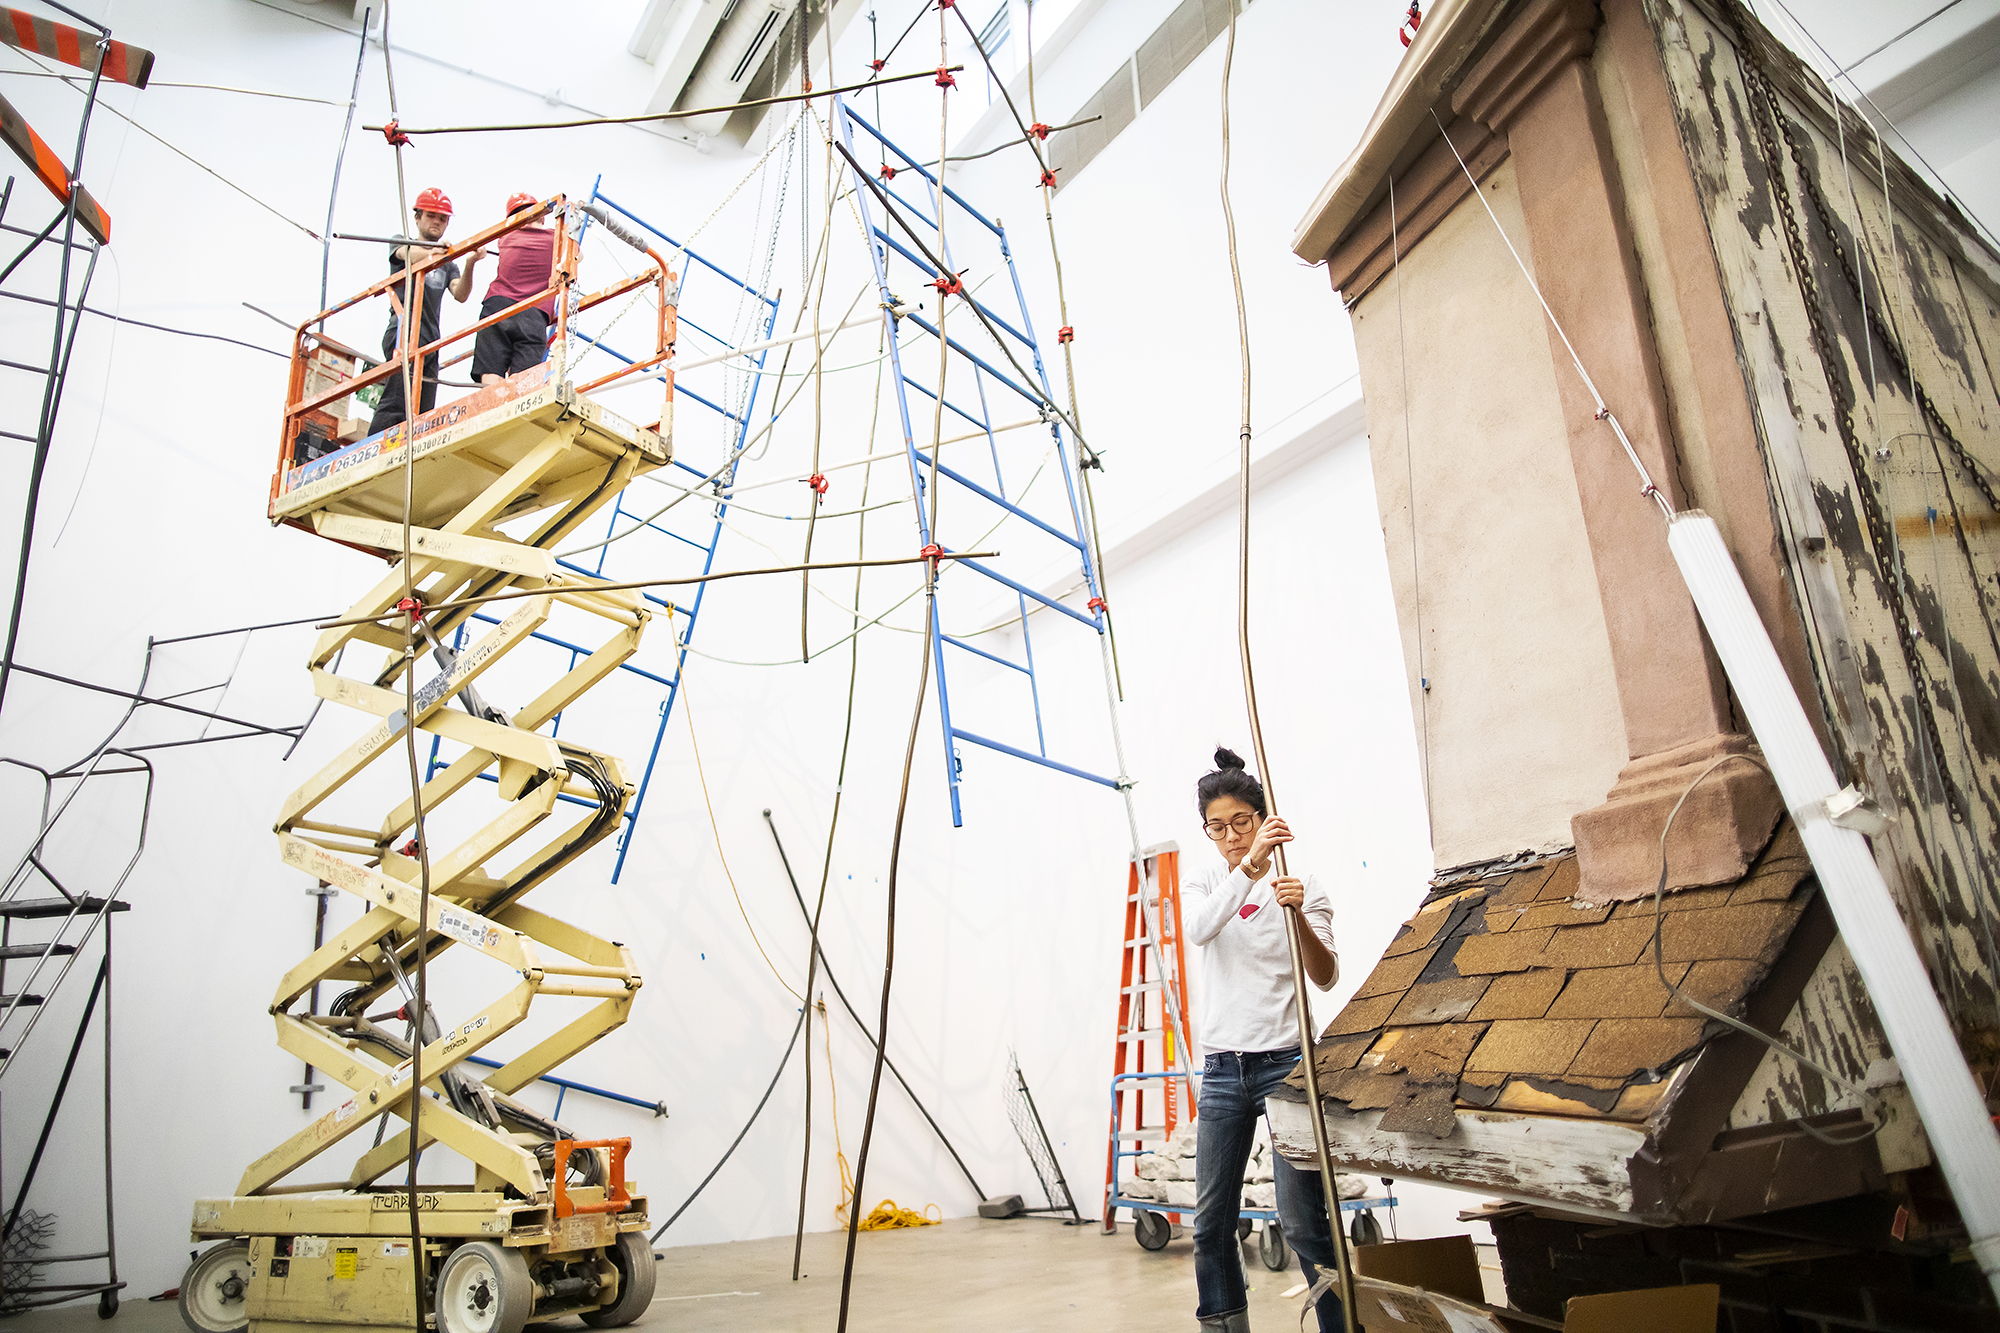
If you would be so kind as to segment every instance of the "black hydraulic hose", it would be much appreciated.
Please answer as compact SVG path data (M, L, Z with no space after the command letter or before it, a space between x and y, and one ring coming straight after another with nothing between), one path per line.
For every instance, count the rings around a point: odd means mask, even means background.
M652 1235L650 1239L654 1243L684 1213L726 1163L757 1120L773 1093L787 1065L810 1010L802 1005L798 1022L778 1067L765 1091L742 1129L715 1165L674 1213Z

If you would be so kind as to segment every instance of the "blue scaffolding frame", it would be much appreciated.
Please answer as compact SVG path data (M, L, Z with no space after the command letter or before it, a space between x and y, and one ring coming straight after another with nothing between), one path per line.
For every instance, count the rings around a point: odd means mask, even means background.
M617 580L614 553L625 548L608 543L624 519L633 532L648 531L691 553L698 551L701 575L710 573L728 509L726 494L746 445L768 350L746 358L755 368L740 414L675 380L674 401L695 403L733 423L721 474L717 479L705 540L622 507L630 488L616 496L592 564L558 560L563 567L588 576ZM670 676L628 660L618 667L664 689L658 708L658 720L635 796L622 816L611 882L619 880L650 785L708 585L696 584L692 602L684 606L645 589L640 595L666 616L676 638ZM671 252L684 256L678 323L729 348L729 338L690 317L687 304L695 265L763 306L761 341L773 338L780 303L693 249L688 249L651 222L603 192L601 175L594 183L589 199L661 240ZM594 650L539 629L531 637L570 654L570 667ZM706 482L715 467L704 470L683 461L681 443L685 436L676 422L673 470ZM573 327L570 332L585 343L630 366L634 360L598 337ZM472 620L498 623L491 615L476 613L458 629L453 648L462 648ZM433 736L427 775L440 769L439 738ZM589 807L597 803L564 793L559 800ZM551 721L551 735L559 735L562 718L559 712ZM665 382L665 373L637 378ZM497 782L497 774L483 773L484 780ZM620 1096L638 1106L653 1104Z
M931 606L933 658L953 826L962 826L960 741L1115 789L1129 785L1122 776L1107 777L1049 756L1027 604L1034 602L1105 636L1108 627L1064 429L1049 408L1056 402L1003 225L979 210L852 109L844 98L835 98L835 129L854 167L854 197L862 217L884 315L898 409L912 482L920 544L952 552L931 530L927 488L934 481L947 481L1075 551L1088 599L1082 612L977 559L959 559L940 567L940 596ZM960 219L991 235L1011 286L1015 309L1006 316L966 294L993 330L1028 354L1040 392L970 349L957 336L943 335L948 364L946 382L934 389L908 373L898 335L901 322L910 322L936 341L940 326L901 304L893 290L894 276L927 287L957 274L951 238ZM988 384L1023 398L1049 427L1068 502L1067 523L1037 515L1010 497L988 396ZM948 646L1025 675L1034 724L1033 748L972 731L954 722L945 650ZM938 608L950 570L960 567L1014 593L1024 661L1016 661L944 632ZM920 450L912 428L911 389L985 435L994 473L990 487ZM861 175L854 147L856 129L875 143L877 161L888 168L875 180ZM953 382L949 366L966 366L977 394L977 411L947 395ZM928 183L927 200L914 201L892 181L907 170ZM914 248L889 223L894 222L928 238ZM931 249L953 273L941 274L918 250Z

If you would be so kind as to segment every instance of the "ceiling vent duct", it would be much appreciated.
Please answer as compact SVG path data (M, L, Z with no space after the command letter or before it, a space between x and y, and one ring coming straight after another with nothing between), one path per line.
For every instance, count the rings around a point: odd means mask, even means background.
M789 0L726 0L706 49L689 74L674 106L679 109L732 105L742 99L749 84L784 33L795 7ZM727 112L684 121L685 127L707 136L719 134L729 117Z

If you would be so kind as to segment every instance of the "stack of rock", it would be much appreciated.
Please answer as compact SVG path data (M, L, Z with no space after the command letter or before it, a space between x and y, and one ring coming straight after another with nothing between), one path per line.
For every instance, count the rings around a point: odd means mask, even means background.
M1135 1177L1121 1182L1121 1191L1125 1197L1193 1209L1197 1199L1196 1126L1190 1123L1178 1126L1162 1152L1140 1154L1135 1163ZM1255 1132L1251 1154L1245 1169L1242 1207L1263 1212L1275 1209L1274 1157L1266 1125L1260 1121ZM1362 1178L1341 1174L1335 1178L1342 1199L1360 1198L1366 1194L1367 1184Z

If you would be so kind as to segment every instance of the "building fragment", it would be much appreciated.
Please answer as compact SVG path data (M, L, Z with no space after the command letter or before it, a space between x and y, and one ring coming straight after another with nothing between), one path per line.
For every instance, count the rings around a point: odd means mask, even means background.
M1672 506L1712 514L1840 777L1875 796L1891 819L1873 847L1977 1079L1990 1086L1996 1068L1995 877L2000 871L2000 531L1993 348L2000 337L2000 255L1732 0L1531 0L1433 9L1357 148L1300 225L1294 249L1328 271L1355 323L1378 494L1441 872L1429 897L1319 1044L1334 1152L1353 1168L1480 1188L1518 1202L1495 1226L1512 1282L1525 1246L1568 1246L1570 1292L1646 1283L1584 1261L1583 1231L1628 1227L1652 1253L1734 1253L1726 1236L1771 1231L1869 1255L1872 1266L1832 1263L1835 1285L1925 1286L1943 1305L1895 1327L1951 1326L1982 1293L1947 1279L1956 1219L1869 1002L1670 556L1660 523L1571 360L1573 347ZM1778 1033L1839 1075L1846 1088L1685 1007L1669 986ZM1273 1104L1279 1147L1310 1155L1305 1107Z

